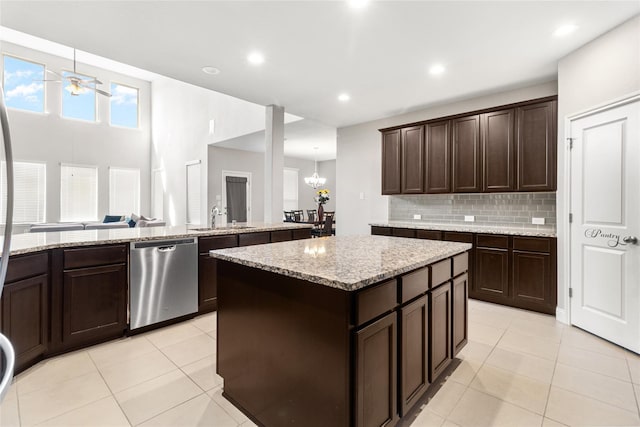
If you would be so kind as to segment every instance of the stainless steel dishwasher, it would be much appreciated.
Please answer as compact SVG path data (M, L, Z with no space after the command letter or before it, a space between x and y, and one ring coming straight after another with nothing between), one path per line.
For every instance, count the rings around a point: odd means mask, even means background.
M198 262L197 243L195 238L154 241L132 242L130 253L130 326L131 330L197 312L198 306Z

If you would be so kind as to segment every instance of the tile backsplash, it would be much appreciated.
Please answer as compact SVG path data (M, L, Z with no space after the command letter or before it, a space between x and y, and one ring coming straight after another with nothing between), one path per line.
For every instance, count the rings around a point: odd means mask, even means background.
M555 231L556 225L556 192L537 193L446 194L440 195L405 195L389 197L389 221L417 222L448 224L455 224L499 226ZM544 218L545 225L532 225L532 218ZM475 216L475 222L465 222L465 216ZM413 220L415 214L422 215L420 220Z

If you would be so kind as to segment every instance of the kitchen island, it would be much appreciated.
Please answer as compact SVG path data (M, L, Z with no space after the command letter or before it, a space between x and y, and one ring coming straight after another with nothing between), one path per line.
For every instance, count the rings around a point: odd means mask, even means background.
M210 255L218 260L218 307L217 370L224 379L224 395L255 422L265 426L391 426L408 413L466 343L467 331L467 277L469 244L418 240L379 236L339 236L212 251Z

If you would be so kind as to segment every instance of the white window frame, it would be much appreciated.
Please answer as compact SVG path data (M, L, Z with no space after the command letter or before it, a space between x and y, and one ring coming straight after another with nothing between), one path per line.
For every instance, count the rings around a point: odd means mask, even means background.
M94 90L94 97L95 111L94 120L88 120L79 118L71 117L65 117L64 112L64 94L65 88L68 82L63 78L60 84L61 88L60 97L60 116L62 119L80 122L83 123L99 123L98 116L99 118L98 103L98 94ZM98 79L97 77L78 72L74 72L73 70L61 69L60 73L63 77L65 73L69 73L77 75L81 75L85 77Z
M295 172L296 179L295 180L295 199L290 199L285 198L286 192L284 186L287 180L283 179L283 210L287 211L294 210L298 210L299 204L299 169L295 168L283 167L283 178L286 172ZM291 209L287 208L287 202L292 202L295 200L295 207Z
M4 58L8 56L19 60L43 66L43 78L47 79L46 78L47 72L47 67L45 63L40 62L25 58L18 55L7 53L2 53L2 68L1 70L2 76L0 81L4 92L6 90L4 86L4 81L5 65ZM47 82L43 82L43 111L34 111L16 108L7 106L8 109L14 111L20 111L26 113L41 115L47 115Z
M108 214L113 215L121 214L127 216L131 214L131 213L140 214L141 198L140 186L141 176L141 172L139 168L118 167L110 166L109 169L109 210ZM136 198L135 205L131 211L132 212L122 211L124 212L117 211L114 206L116 203L117 194L115 194L115 190L113 187L113 177L112 173L117 171L137 172L137 183L135 190L136 194Z
M121 83L117 81L109 81L109 91L111 91L111 85L115 84L119 86L124 86L136 90L137 94L136 105L137 114L137 118L136 127L129 127L117 125L112 124L111 117L112 119L112 107L111 98L109 101L109 125L115 128L124 129L134 130L138 130L141 128L140 123L141 114L140 111L140 88L127 84Z
M16 160L14 163L14 170L15 171L16 164L26 164L39 165L43 166L43 177L44 179L42 189L42 211L41 218L35 221L16 221L16 213L15 196L14 199L14 213L13 220L14 224L27 224L42 223L46 222L47 200L47 173L46 162L40 161L22 161ZM6 169L6 161L2 160L0 168L0 184L1 186L7 174L1 172ZM1 215L0 224L4 224L6 219L6 213L5 215ZM14 181L14 186L18 185L14 171ZM4 203L2 202L7 198L3 197L0 201L0 205ZM16 195L20 191L15 191ZM0 211L3 209L0 207Z
M84 222L97 221L99 220L98 215L99 193L98 194L99 184L99 175L98 166L94 165L71 164L67 163L61 163L60 166L60 222ZM64 167L84 168L89 169L93 169L95 172L95 214L93 217L85 218L65 218L63 215L63 202L64 204L63 196L62 171Z

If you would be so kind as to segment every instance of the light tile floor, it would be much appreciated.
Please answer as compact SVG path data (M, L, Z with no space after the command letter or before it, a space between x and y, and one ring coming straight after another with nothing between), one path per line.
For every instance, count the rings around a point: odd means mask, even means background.
M625 425L640 426L640 357L578 329L560 324L553 317L471 300L469 306L469 343L459 355L460 364L444 381L438 391L421 410L411 426L500 426ZM236 426L247 427L255 425L222 397L222 379L215 372L216 317L214 313L146 334L114 341L44 361L18 376L0 409L0 426Z

